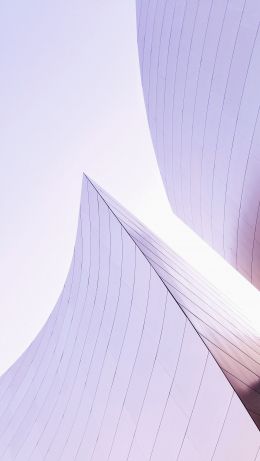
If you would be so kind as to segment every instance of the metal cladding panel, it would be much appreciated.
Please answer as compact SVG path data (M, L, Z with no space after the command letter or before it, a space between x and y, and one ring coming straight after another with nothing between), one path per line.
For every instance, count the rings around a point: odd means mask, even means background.
M144 95L150 129L159 166L168 197L174 212L210 244L256 286L260 288L260 219L259 215L260 191L260 120L259 116L260 106L260 36L259 32L260 14L260 1L253 0L137 0L137 18L139 57Z
M243 405L185 313L129 233L92 184L84 178L78 230L73 259L63 291L47 323L32 344L11 368L0 378L0 459L4 461L111 460L163 460L235 460L255 461L260 447L259 432Z
M110 196L103 191L99 189L104 198L148 260L192 324L206 345L240 398L258 427L260 428L260 341L246 320L241 314L237 306L224 296L195 271L181 258L177 255L155 236L139 221L123 208Z

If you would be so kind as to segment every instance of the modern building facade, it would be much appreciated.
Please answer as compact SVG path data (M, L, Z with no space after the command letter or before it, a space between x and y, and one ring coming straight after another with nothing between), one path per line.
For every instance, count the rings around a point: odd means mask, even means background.
M204 461L260 461L259 402L257 397L259 343L250 328L226 299L222 297L186 264L136 221L121 207L90 181L84 177L78 229L73 259L63 291L47 323L32 344L19 359L0 379L0 459L4 461L54 460L137 461L153 460Z
M260 430L260 402L259 387L260 365L260 343L259 336L234 304L224 296L188 265L185 261L172 251L140 222L123 209L116 201L106 194L104 190L97 188L113 210L159 276L182 310L189 319L203 341L206 345L245 406Z
M260 2L256 0L137 0L138 45L143 89L149 124L158 163L170 203L174 212L211 245L256 286L260 287L260 126L260 88L259 84L260 70Z
M217 290L95 183L84 176L77 234L73 257L65 285L51 316L30 346L0 379L0 461L260 461L260 339L234 304ZM260 284L260 155L259 85L260 63L260 2L256 0L137 0L138 43L143 89L150 128L161 174L173 210L259 288Z

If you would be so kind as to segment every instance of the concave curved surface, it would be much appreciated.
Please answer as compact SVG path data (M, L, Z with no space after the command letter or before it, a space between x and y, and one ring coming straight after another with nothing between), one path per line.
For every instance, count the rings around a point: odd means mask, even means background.
M260 442L258 429L187 316L122 223L89 180L84 178L79 223L73 259L63 292L52 314L43 329L25 353L0 379L0 460L54 460L121 460L172 460L223 461L232 459L250 461L260 460Z

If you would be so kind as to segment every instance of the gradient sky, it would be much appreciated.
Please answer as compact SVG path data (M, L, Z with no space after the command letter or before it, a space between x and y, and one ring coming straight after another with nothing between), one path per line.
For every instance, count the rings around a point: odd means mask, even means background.
M76 229L83 171L97 182L189 260L230 295L241 300L242 308L246 303L248 313L251 307L254 326L259 322L258 316L254 317L254 309L259 302L258 292L176 218L172 216L163 188L153 150L147 124L140 79L136 40L135 1L108 0L77 0L73 2L53 0L38 1L34 0L5 0L0 3L0 96L1 100L0 113L1 132L0 141L1 168L0 173L0 285L0 373L9 366L31 341L46 319L53 307L65 280L72 254Z

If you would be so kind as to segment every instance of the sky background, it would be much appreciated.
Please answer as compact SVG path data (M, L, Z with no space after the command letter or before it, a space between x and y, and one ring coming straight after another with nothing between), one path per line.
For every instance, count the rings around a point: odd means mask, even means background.
M260 332L259 305L259 293L172 214L165 195L152 146L147 123L140 78L136 38L135 1L109 0L41 1L35 0L3 0L0 4L0 124L1 128L0 145L1 168L0 179L0 374L17 358L38 332L52 310L65 281L72 255L76 231L83 171L97 182L193 264L245 308L255 328Z

